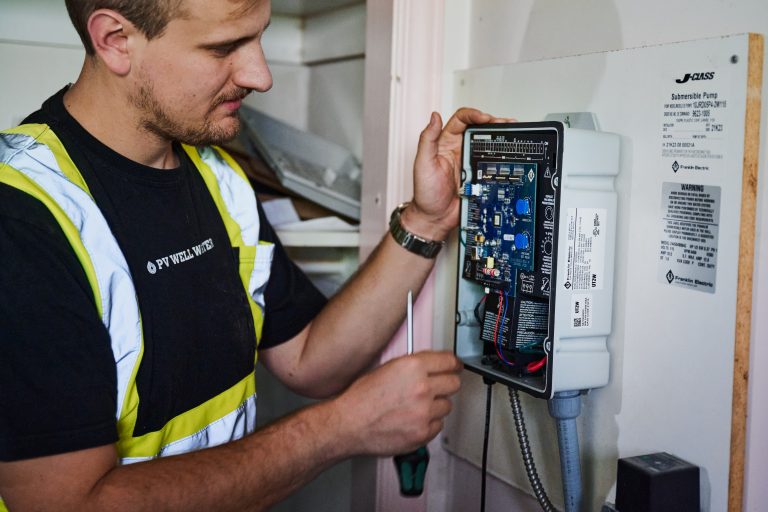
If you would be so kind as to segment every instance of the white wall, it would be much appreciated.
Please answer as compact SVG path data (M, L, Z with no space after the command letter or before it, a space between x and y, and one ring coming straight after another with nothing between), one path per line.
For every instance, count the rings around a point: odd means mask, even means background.
M64 2L59 0L3 0L0 11L0 40L62 46L78 49L82 48L79 37L69 21Z
M462 41L467 41L466 47L452 53L446 61L447 66L457 69L534 60L746 32L768 33L768 3L763 0L726 1L710 0L684 0L673 2L650 0L639 2L628 0L577 0L568 2L552 0L474 0L470 3L460 0L448 0L446 33L457 34L456 38L446 42L446 47L456 47ZM745 511L767 510L768 504L768 491L763 482L768 474L768 459L764 455L768 446L768 411L758 406L759 402L765 403L768 386L768 349L765 345L768 335L768 318L759 314L768 308L768 210L765 205L768 188L764 157L761 153L758 223L758 253L755 268L755 284L750 381L750 402ZM454 498L461 503L455 510L476 508L476 501L463 501L466 493L457 493ZM766 87L764 83L763 93L762 138L766 142ZM488 502L491 510L507 508L508 501ZM551 447L539 447L548 461L552 460ZM446 101L451 100L450 79L446 78ZM495 406L504 406L498 395ZM550 493L559 493L560 489L551 489Z
M264 36L264 47L273 75L273 89L264 94L253 94L246 99L247 104L279 118L299 128L322 136L348 149L362 162L362 135L365 32L365 4L356 4L305 18L273 14L272 23Z
M44 100L67 84L77 79L84 54L80 40L68 19L64 3L56 0L39 0L35 2L20 0L4 0L0 6L0 68L4 77L0 90L0 126L4 128L18 124L27 115L38 109ZM33 19L35 30L29 30ZM35 64L45 61L45 65Z

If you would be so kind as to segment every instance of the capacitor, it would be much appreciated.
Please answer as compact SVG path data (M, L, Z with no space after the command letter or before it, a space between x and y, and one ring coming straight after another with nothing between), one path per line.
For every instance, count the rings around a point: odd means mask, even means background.
M528 248L530 244L530 239L528 233L517 233L515 236L515 248L519 250Z
M517 215L530 215L530 201L526 198L522 199L517 199L515 206L515 211Z

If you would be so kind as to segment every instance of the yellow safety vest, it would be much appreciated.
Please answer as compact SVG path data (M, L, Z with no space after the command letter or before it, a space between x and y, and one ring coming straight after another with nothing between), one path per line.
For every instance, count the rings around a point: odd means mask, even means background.
M98 313L108 330L117 371L117 407L115 415L119 437L117 447L121 463L129 463L201 449L241 438L255 429L256 403L255 378L253 373L222 393L168 421L161 430L133 437L139 402L136 379L143 352L141 317L135 291L126 260L84 180L55 133L45 124L28 124L0 132L0 181L35 197L49 209L65 234L84 270L93 292ZM240 166L221 148L183 146L208 188L222 218L233 247L237 247L240 256L239 273L246 290L255 326L257 345L261 337L263 322L264 292L269 276L274 245L258 240L260 221L253 192ZM6 510L0 500L0 511Z

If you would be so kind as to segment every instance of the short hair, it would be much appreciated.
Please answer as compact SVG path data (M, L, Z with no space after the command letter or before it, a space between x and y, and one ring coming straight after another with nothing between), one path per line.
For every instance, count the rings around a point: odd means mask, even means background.
M156 38L162 34L170 21L184 15L182 7L184 0L64 0L71 20L82 41L88 55L95 56L95 49L90 38L87 27L89 17L95 10L104 8L113 10L119 13L135 25L142 34L148 39Z

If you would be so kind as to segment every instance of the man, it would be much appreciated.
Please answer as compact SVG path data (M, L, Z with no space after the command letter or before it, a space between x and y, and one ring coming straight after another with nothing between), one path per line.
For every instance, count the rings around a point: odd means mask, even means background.
M248 92L269 90L272 81L259 41L271 18L269 0L67 0L67 7L87 50L79 80L52 97L19 127L0 134L0 408L0 496L10 510L265 510L335 462L354 455L389 455L412 450L436 436L459 384L459 362L449 353L425 352L397 359L363 375L402 321L406 289L419 290L432 267L435 250L458 223L457 187L461 134L467 124L493 121L492 116L463 108L444 127L436 113L422 134L414 169L415 197L398 215L400 229L417 234L427 242L400 243L388 234L355 278L327 304L286 257L235 163L221 150L208 146L230 140L240 128L236 110ZM258 349L258 360L294 391L325 400L254 432L255 390L253 371Z

